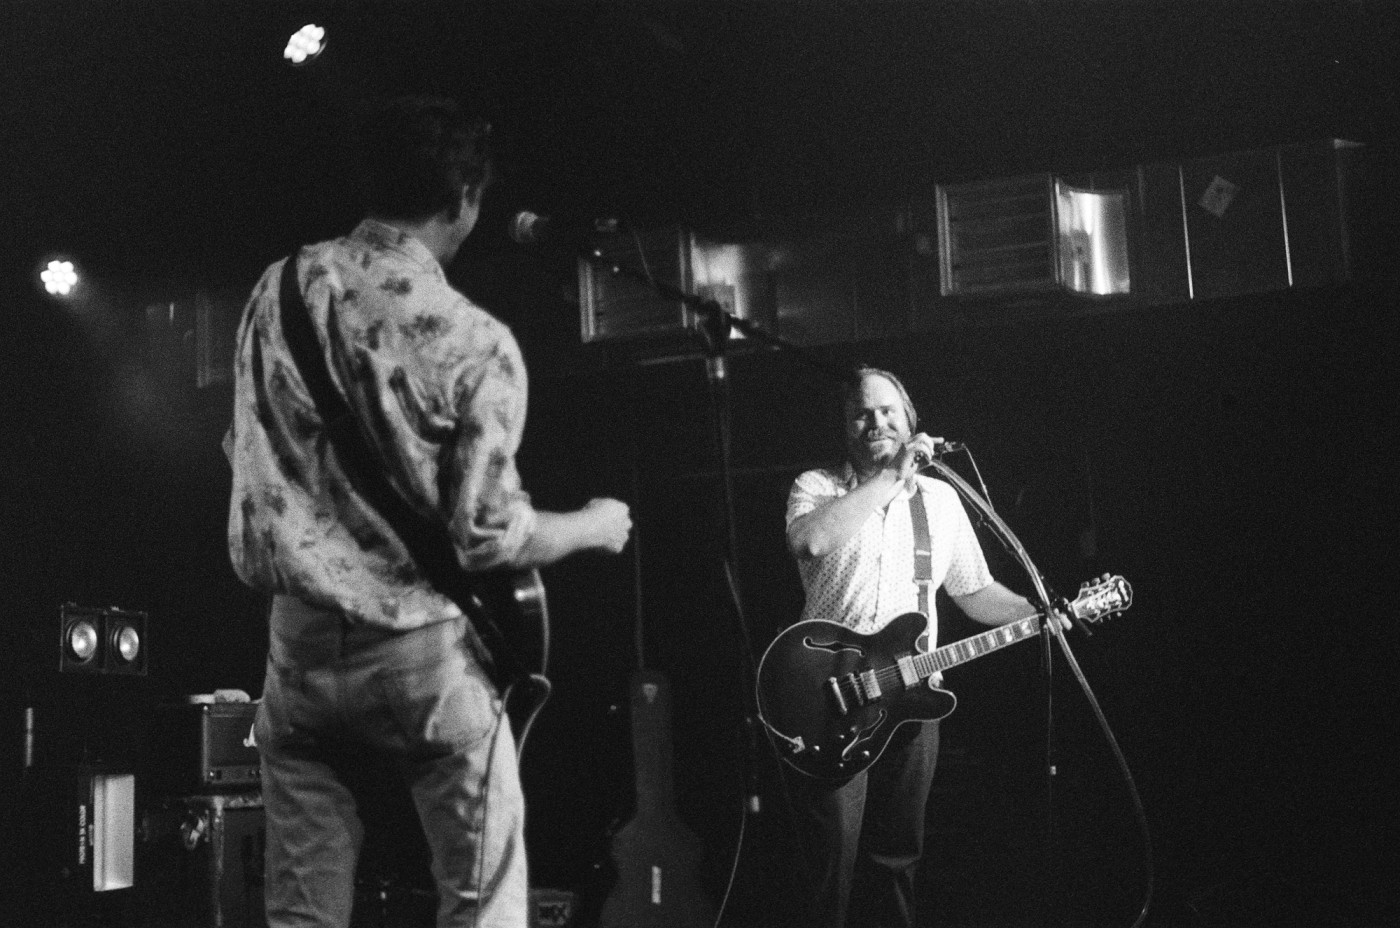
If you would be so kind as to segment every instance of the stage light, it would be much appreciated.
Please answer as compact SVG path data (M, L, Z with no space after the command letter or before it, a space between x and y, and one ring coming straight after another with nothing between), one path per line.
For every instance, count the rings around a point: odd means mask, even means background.
M303 66L315 60L325 50L325 28L314 24L307 24L291 36L283 54L285 59L295 66Z
M102 672L102 665L100 652L102 612L96 609L82 609L66 604L61 610L60 631L60 671L65 672Z
M67 604L61 608L60 625L60 672L144 675L148 672L148 650L146 644L146 614L116 609L90 609Z
M40 277L48 293L60 296L68 296L77 285L78 278L72 262L61 260L51 260L41 273Z
M146 672L146 654L144 644L145 614L112 610L103 615L106 649L102 668L109 673L141 675Z

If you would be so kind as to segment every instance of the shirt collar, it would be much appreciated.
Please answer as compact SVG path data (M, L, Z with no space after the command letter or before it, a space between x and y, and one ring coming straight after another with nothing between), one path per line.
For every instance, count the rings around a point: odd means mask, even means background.
M425 269L442 274L442 267L433 254L421 240L397 227L372 218L364 218L351 233L350 238L357 240L377 249L396 251L415 263L422 265Z
M857 476L852 465L849 461L844 461L835 472L835 477L842 484L848 493L857 487ZM892 500L907 499L913 495L913 486L906 482ZM915 482L917 483L918 475L916 475Z

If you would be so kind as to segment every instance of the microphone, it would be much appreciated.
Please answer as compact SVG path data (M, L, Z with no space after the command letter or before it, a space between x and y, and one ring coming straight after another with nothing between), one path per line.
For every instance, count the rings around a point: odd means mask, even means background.
M520 210L513 215L508 224L508 235L514 242L524 245L542 245L578 242L596 234L610 234L617 232L619 224L617 218L607 217L598 218L583 222L568 222L541 215L528 210Z
M932 457L939 458L948 453L967 450L963 443L945 441L940 439L935 439ZM921 467L929 465L931 459L929 455L922 450L915 450L915 462Z

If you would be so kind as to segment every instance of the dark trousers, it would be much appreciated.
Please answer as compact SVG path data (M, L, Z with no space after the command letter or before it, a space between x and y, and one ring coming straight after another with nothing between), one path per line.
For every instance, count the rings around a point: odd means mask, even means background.
M914 879L923 854L925 813L939 747L938 722L903 725L876 764L846 781L819 781L788 771L798 825L810 878L812 904L808 923L819 928L845 928L856 925L883 928L916 928Z

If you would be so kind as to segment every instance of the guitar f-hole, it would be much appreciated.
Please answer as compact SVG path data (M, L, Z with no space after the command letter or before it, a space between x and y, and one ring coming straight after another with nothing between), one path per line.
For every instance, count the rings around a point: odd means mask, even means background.
M882 709L870 724L854 733L851 741L842 751L842 760L849 760L852 752L860 745L866 742L869 738L871 733L880 727L886 721L887 713Z

